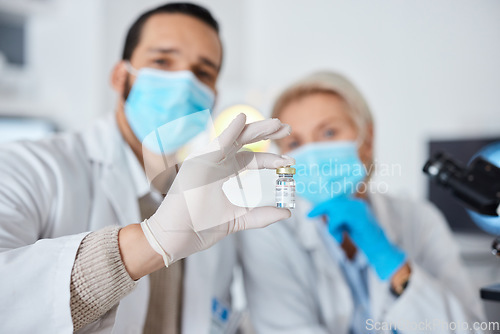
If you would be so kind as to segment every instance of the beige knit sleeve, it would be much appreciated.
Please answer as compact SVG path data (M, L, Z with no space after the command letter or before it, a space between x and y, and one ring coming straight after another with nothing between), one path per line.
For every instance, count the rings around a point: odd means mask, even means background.
M133 290L137 283L131 279L122 261L118 245L118 234L120 227L112 226L88 234L82 241L78 250L72 271L70 288L71 296L70 304L74 330L75 331L95 321L101 317L124 297Z

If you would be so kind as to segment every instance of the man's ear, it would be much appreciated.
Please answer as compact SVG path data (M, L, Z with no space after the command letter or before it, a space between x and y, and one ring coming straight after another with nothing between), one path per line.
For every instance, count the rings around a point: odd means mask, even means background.
M119 61L114 67L112 71L110 79L111 83L111 85L116 92L121 96L124 94L126 87L125 87L128 74L125 63L124 61Z

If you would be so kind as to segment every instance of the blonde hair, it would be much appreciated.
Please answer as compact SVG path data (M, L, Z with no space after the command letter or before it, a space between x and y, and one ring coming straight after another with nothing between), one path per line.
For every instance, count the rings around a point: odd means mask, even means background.
M369 126L373 125L373 120L371 112L364 98L358 89L344 76L338 73L327 71L321 71L312 74L301 79L287 88L280 94L275 103L272 112L272 118L278 118L283 109L289 104L303 97L314 94L321 93L332 94L338 96L347 104L349 115L357 128L360 139L363 141Z

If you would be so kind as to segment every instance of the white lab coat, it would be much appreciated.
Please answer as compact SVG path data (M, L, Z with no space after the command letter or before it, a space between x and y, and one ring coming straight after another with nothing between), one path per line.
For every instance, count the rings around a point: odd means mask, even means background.
M327 250L315 220L306 218L306 213L310 210L302 200L290 219L261 230L248 231L238 235L250 316L257 333L270 333L304 334L323 333L348 334L354 305L350 289L339 266L334 258ZM459 257L459 251L443 217L434 207L427 203L418 203L398 198L392 198L385 195L373 195L370 199L375 214L389 238L407 253L412 270L408 287L398 299L390 293L388 283L380 281L373 270L369 270L368 287L370 296L371 318L375 321L397 323L407 321L411 324L427 320L431 322L436 321L443 325L447 322L473 322L484 318L477 292L472 287ZM450 333L455 332L439 326L434 333ZM410 330L399 330L398 333L415 333ZM372 322L369 329L381 328ZM467 330L462 333L472 333Z
M73 328L70 307L70 277L76 253L81 241L89 231L94 231L110 225L124 226L140 222L138 202L125 156L124 143L113 117L107 117L85 132L73 134L63 134L38 142L22 142L9 144L0 148L0 333L71 333ZM186 262L184 282L183 317L182 321L183 333L208 333L211 320L211 305L212 297L227 302L229 298L228 291L232 275L232 265L235 261L234 240L230 237L210 249L192 256ZM147 277L140 279L137 288L114 308L99 320L83 328L80 332L119 333L141 333L147 311L149 288Z

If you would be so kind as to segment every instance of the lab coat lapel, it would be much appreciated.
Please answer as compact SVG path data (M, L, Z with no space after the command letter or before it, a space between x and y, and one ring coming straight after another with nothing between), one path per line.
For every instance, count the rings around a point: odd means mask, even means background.
M402 228L401 219L407 219L398 215L391 206L390 200L387 196L380 194L374 193L376 194L370 194L369 199L370 204L373 212L378 222L384 231L387 237L395 244L401 247L403 241L402 238L403 233Z
M334 263L329 255L324 250L318 248L311 252L314 264L318 271L318 285L317 289L323 321L329 329L335 328L337 333L347 333L352 316L353 306L349 288L346 283L344 278L338 267L338 264Z
M399 230L401 224L398 224L392 217L397 217L391 210L390 204L385 196L380 194L370 194L369 201L375 217L389 239L397 245L401 246L401 234ZM375 271L370 267L368 278L371 313L372 318L376 320L383 318L387 309L387 305L392 305L394 298L388 291L390 290L389 281L384 281L380 280Z
M386 311L388 305L392 305L392 301L389 299L395 299L389 292L389 282L380 280L375 271L370 268L368 272L368 284L370 299L370 317L376 321L378 321L383 318Z
M217 244L215 246L199 253L194 254L186 258L184 276L183 300L182 313L182 332L186 334L204 333L210 327L211 315L211 302L213 290L213 286L217 283L216 276L217 263L219 254Z
M349 288L338 265L328 253L318 232L315 219L308 219L307 214L310 210L309 205L304 201L299 201L297 208L297 212L293 215L304 219L295 219L296 229L298 235L297 239L310 254L315 267L318 274L317 279L317 290L321 313L323 321L329 329L335 329L335 333L347 333L352 315L353 310L353 306Z
M118 129L114 115L111 115L99 121L93 130L88 132L84 138L88 153L90 159L101 166L101 173L97 177L97 183L101 188L111 205L118 219L118 225L123 226L140 222L140 215L136 193L127 163L123 146L125 144Z
M141 219L138 206L138 201L131 180L130 172L123 166L118 166L116 165L103 171L102 186L118 218L120 226L125 226L134 223L140 223L140 219Z

